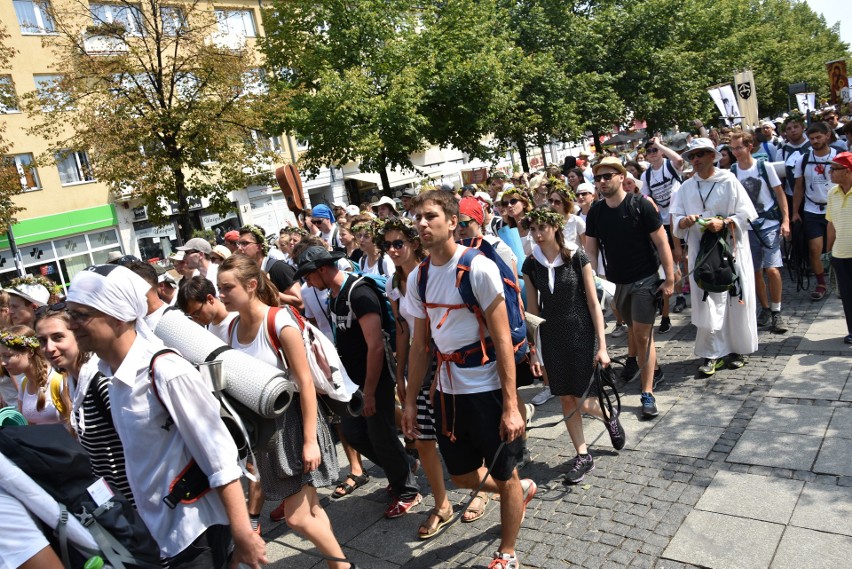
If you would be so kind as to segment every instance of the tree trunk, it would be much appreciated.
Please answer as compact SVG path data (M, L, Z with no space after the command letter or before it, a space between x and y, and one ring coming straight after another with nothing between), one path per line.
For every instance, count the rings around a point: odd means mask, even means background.
M516 140L516 145L519 153L521 164L521 168L523 172L529 173L530 171L525 141L522 139Z
M189 212L188 200L186 193L186 186L185 175L181 169L174 169L173 173L175 180L175 190L178 208L178 227L177 236L178 246L182 246L192 235L193 229Z
M391 188L388 174L386 165L379 171L382 187L382 194L387 196L391 196Z
M545 149L545 145L543 143L540 147L541 154L542 158L542 168L546 168L549 162L549 160Z

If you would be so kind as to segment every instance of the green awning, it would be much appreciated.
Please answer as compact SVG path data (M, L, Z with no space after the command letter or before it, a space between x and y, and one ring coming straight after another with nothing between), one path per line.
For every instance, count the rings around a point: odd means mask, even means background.
M40 242L118 225L117 215L113 203L95 207L23 220L13 226L13 233L18 246ZM4 235L0 239L0 248L9 248L8 236Z

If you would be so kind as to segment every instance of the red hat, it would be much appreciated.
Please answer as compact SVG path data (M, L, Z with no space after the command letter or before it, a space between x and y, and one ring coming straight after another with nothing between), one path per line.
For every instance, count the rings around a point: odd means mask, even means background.
M852 153L848 152L843 152L836 155L831 161L832 164L836 164L844 168L852 170Z
M484 213L482 205L478 199L471 197L465 197L459 201L459 213L467 216L480 225L483 225L484 221Z
M239 239L240 233L236 230L232 230L225 233L224 238L225 241L237 242Z

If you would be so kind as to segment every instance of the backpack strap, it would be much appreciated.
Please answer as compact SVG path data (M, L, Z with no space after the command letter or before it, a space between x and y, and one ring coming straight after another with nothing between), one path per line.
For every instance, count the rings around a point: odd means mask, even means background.
M148 368L148 376L152 390L156 398L163 407L166 408L159 392L155 377L154 364L162 355L171 354L179 355L176 351L168 348L164 348L154 353L150 361ZM174 422L169 413L169 417L166 422L160 427L165 430L169 431Z
M62 375L55 371L51 375L49 379L51 399L55 407L61 416L65 416L65 406L62 401L61 392L63 379Z
M671 160L667 159L665 161L667 169L671 173L673 178L680 183L682 183L682 176L678 173Z

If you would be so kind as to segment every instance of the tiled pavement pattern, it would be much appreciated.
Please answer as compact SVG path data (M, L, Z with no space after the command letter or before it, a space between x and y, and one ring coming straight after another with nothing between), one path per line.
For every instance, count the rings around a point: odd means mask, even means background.
M692 347L695 331L689 323L689 312L673 316L674 330L656 340L667 379L656 391L660 415L654 422L639 421L638 384L623 385L623 423L629 437L625 450L614 452L601 422L585 419L586 433L597 467L580 485L568 489L560 483L573 450L564 426L531 430L529 444L534 461L521 472L539 483L539 493L529 506L517 548L523 566L545 568L577 567L720 568L836 568L852 566L852 349L841 343L845 331L840 303L834 295L817 304L791 289L787 280L785 311L791 330L783 335L760 332L760 348L740 371L720 370L714 379L698 378ZM381 516L386 505L385 480L374 467L371 483L343 501L322 500L347 555L365 568L485 568L499 540L499 503L492 501L484 518L473 524L457 524L433 541L419 542L415 532L433 503L430 495L404 519L386 520ZM311 544L264 517L263 524L273 568L325 567L325 563L282 544L313 550ZM555 398L537 409L533 425L542 425L559 419L559 404ZM612 341L611 356L624 355L624 339ZM527 401L537 392L538 385L521 390ZM465 495L453 489L452 499L457 505ZM276 504L266 504L265 516Z

